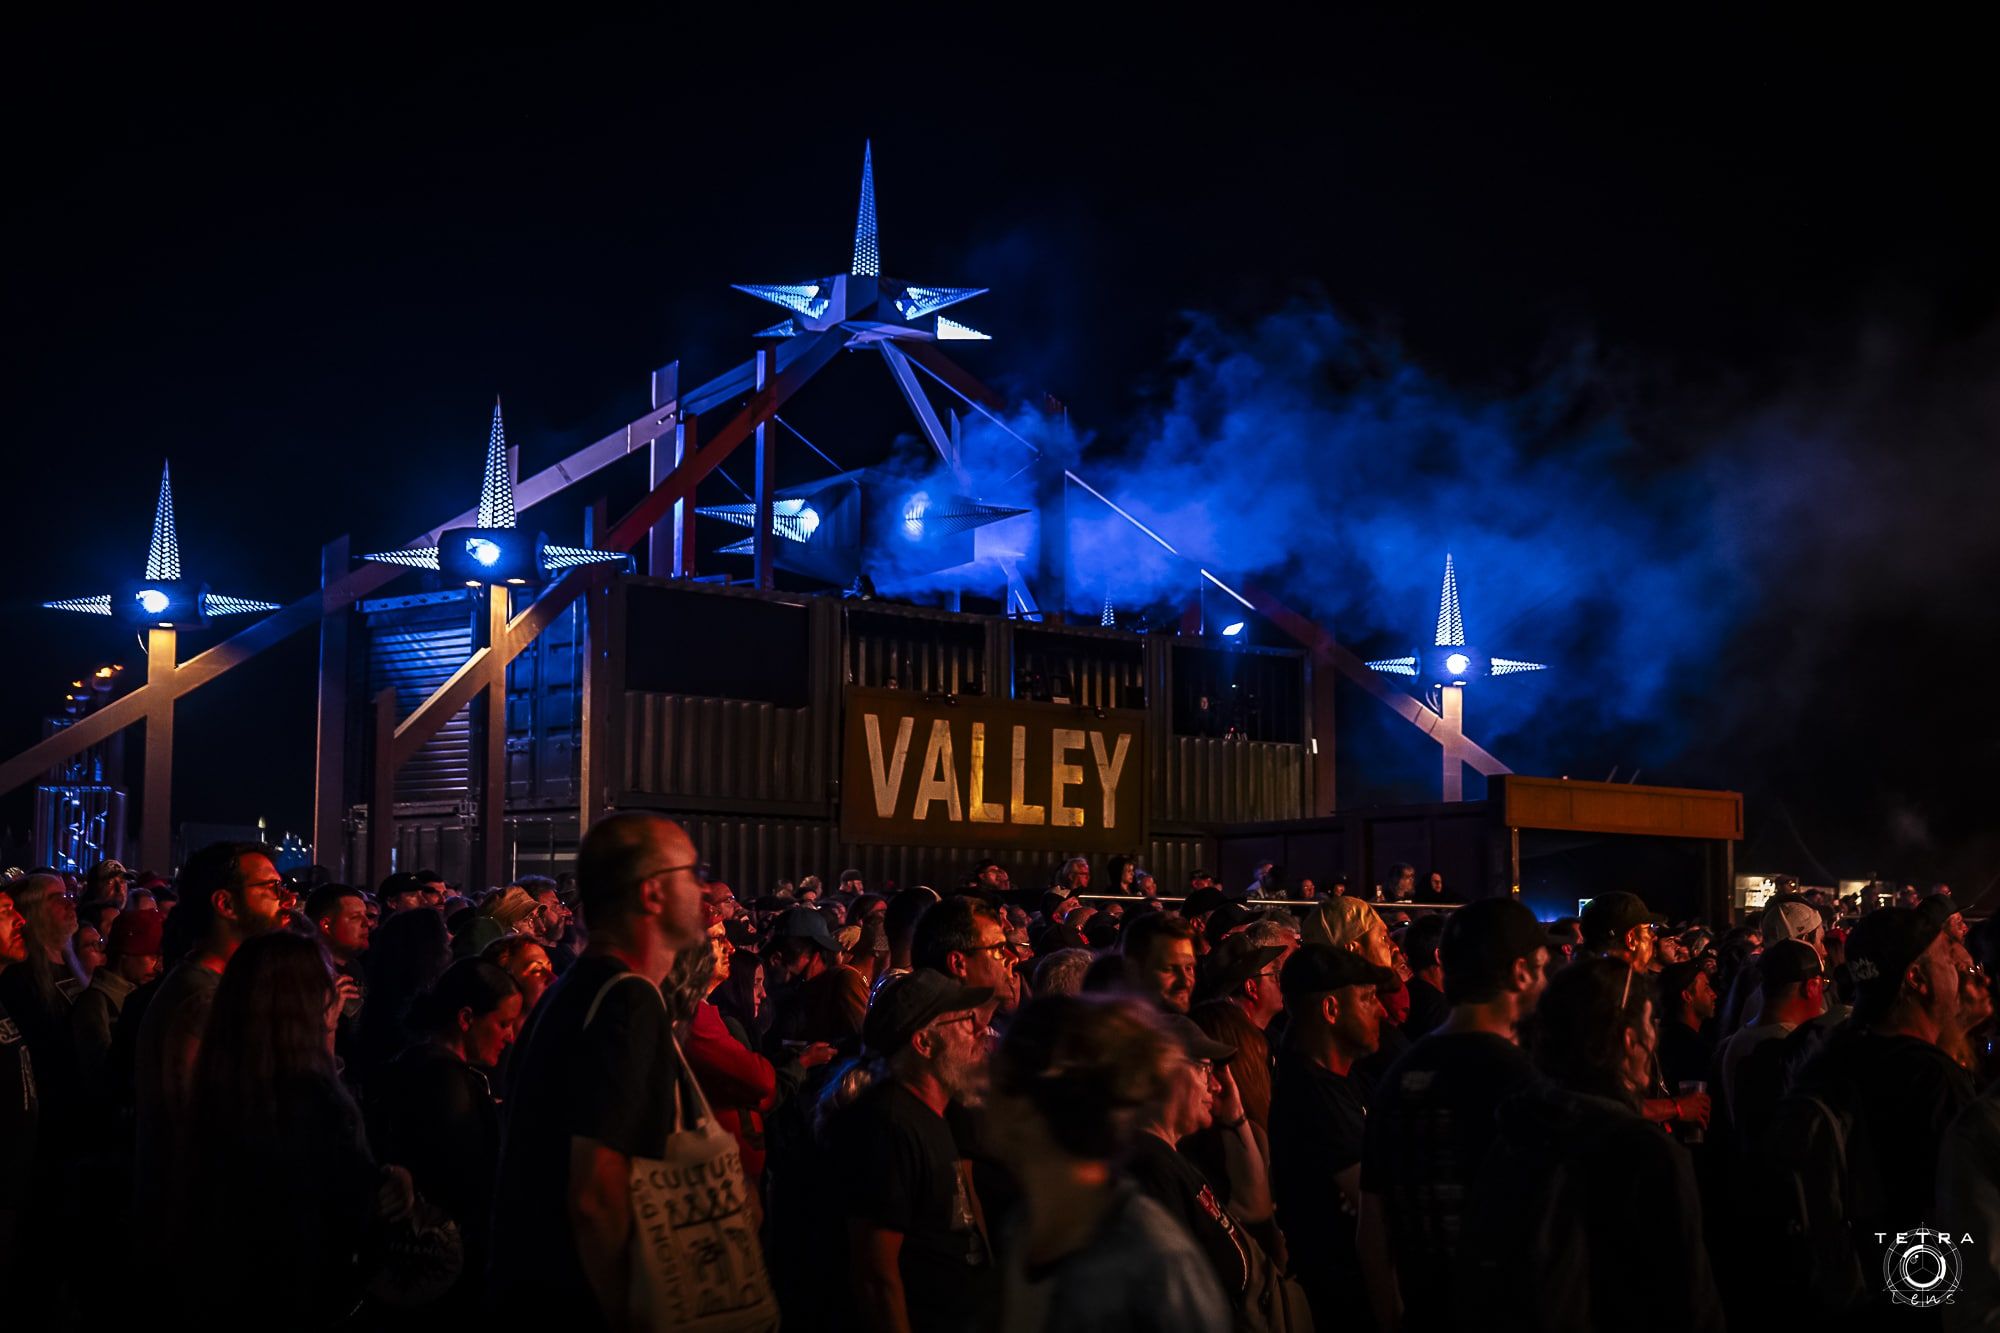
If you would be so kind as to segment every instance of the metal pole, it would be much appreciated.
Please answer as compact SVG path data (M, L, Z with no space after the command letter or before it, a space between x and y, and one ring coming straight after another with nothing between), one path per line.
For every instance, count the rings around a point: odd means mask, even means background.
M484 706L481 728L483 751L477 807L479 834L479 888L490 888L499 885L505 872L505 811L507 780L507 669L505 663L492 666L483 695ZM491 647L504 636L511 606L508 587L497 584L487 588L487 614L481 637L483 647Z
M148 662L148 685L154 687L146 713L140 857L142 866L166 875L174 869L171 812L172 798L174 703L170 681L177 667L177 631L167 628L151 628L147 634Z
M1442 801L1449 803L1463 801L1463 763L1458 744L1463 732L1463 686L1445 685L1440 688L1443 723L1438 732L1442 755Z
M369 791L368 838L368 880L365 888L377 889L392 871L392 855L395 842L394 791L397 766L394 759L394 736L397 719L397 695L394 687L389 685L372 697L373 751Z
M345 830L349 612L344 608L330 610L321 621L320 639L313 837L313 861L329 867L336 882L345 882L348 874ZM346 574L350 556L349 537L343 534L322 547L321 576L323 592Z
M767 592L773 588L773 461L770 456L773 439L773 427L769 422L760 420L755 428L753 540L755 588ZM755 355L754 388L762 391L772 373L774 354L769 343L758 347Z

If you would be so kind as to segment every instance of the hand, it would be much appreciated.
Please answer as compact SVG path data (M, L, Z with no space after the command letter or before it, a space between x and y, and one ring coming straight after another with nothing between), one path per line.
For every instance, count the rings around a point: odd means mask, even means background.
M1679 1121L1698 1124L1705 1130L1708 1126L1711 1114L1711 1101L1707 1092L1698 1092L1674 1098L1674 1118Z
M325 1020L328 1031L334 1030L349 1004L358 1005L362 996L358 984L353 978L344 974L334 974L332 993L329 1000Z
M802 1068L811 1069L825 1064L835 1057L836 1051L832 1045L817 1041L806 1047L797 1054L798 1063Z
M415 1194L412 1178L406 1168L386 1164L382 1169L381 1182L378 1191L378 1209L383 1220L393 1222L402 1220L414 1210Z
M1226 1068L1218 1068L1216 1072L1218 1087L1213 1103L1212 1118L1218 1124L1230 1124L1243 1120L1245 1113L1240 1091L1231 1071Z

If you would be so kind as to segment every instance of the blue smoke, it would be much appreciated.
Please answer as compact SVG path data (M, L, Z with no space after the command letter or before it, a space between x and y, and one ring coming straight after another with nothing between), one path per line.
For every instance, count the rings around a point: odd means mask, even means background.
M1395 656L1431 641L1445 553L1455 556L1469 642L1493 654L1550 664L1550 672L1480 682L1468 691L1468 730L1516 767L1534 771L1566 763L1567 737L1591 731L1640 729L1653 757L1675 746L1658 720L1683 714L1673 703L1702 689L1730 632L1749 604L1742 544L1707 470L1649 457L1604 399L1589 362L1579 359L1522 394L1463 393L1425 372L1388 340L1363 334L1324 307L1298 305L1241 330L1198 315L1177 354L1177 375L1164 402L1144 417L1119 456L1085 461L1078 473L1174 544L1187 559L1172 557L1107 509L1072 493L1072 603L1179 607L1195 589L1194 564L1266 587L1367 656Z

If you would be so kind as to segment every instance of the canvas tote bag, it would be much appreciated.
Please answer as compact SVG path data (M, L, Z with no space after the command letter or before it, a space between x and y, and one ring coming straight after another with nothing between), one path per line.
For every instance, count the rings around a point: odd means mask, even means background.
M633 1225L629 1246L633 1328L684 1330L688 1333L762 1333L779 1327L779 1311L762 1255L756 1219L734 1137L719 1125L675 1040L676 1069L672 1119L661 1158L632 1158L630 1179ZM587 1027L611 986L629 978L645 983L659 1000L658 989L630 971L604 984L584 1018Z

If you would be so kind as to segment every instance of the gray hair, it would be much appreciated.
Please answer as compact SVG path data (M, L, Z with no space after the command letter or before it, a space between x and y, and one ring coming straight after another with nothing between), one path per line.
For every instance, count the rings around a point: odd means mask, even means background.
M1074 995L1081 993L1084 976L1096 957L1091 950L1082 948L1065 948L1048 954L1036 963L1032 974L1031 987L1036 996L1059 994Z

